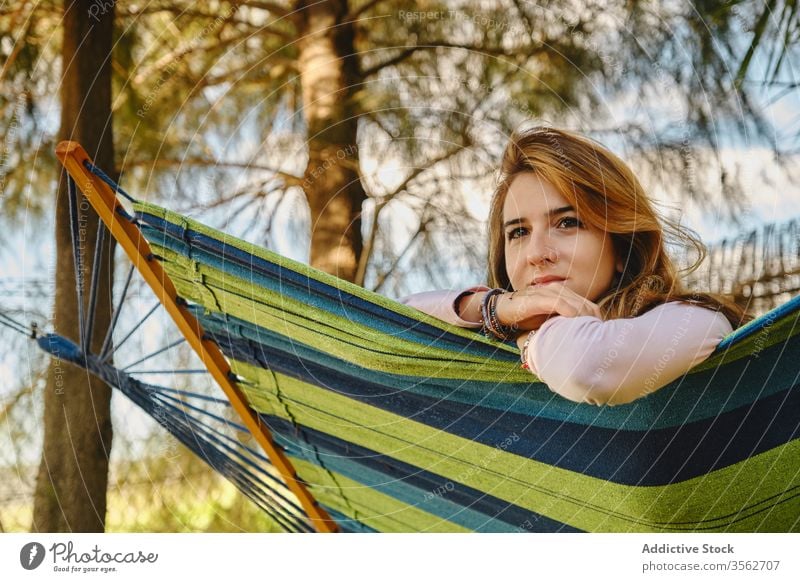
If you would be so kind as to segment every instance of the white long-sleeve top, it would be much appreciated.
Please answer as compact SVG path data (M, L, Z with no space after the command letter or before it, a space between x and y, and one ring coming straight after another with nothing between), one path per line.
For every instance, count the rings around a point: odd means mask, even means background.
M572 401L608 405L627 403L650 393L681 377L691 368L708 358L722 339L732 331L732 326L723 314L703 307L682 302L670 302L656 307L638 317L604 320L591 316L571 317L555 316L545 322L534 335L528 347L527 357L529 369L553 391ZM402 302L449 323L463 327L478 328L481 324L460 319L455 310L454 301L462 291L432 291L407 296ZM477 286L469 289L475 291L486 291L487 287Z

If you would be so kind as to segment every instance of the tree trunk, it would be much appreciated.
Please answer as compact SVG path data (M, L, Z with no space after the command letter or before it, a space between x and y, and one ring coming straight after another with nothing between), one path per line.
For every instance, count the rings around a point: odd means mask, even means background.
M104 531L109 458L112 438L110 410L111 390L84 370L52 357L45 390L43 451L35 490L32 532L99 532ZM63 24L61 115L60 138L79 141L99 166L108 169L114 167L111 119L111 64L113 3L105 3L101 12L92 0L69 0L65 5ZM77 301L65 172L61 173L55 207L55 228L56 250L54 324L55 332L79 343ZM91 349L98 353L110 321L113 248L110 236L106 236L101 264L95 319ZM80 230L78 244L83 261L84 313L87 307L98 218L80 193L78 197Z
M307 127L309 158L304 175L303 187L311 210L311 265L349 281L354 281L363 244L361 229L361 209L366 196L358 174L357 126L353 94L360 85L360 69L354 47L354 27L347 22L348 8L346 0L329 0L316 3L302 1L297 2L295 16L299 40L299 65L303 98L304 117Z

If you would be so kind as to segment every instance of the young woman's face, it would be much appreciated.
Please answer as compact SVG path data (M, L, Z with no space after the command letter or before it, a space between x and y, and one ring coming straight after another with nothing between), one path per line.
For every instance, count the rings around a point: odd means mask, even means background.
M622 263L615 255L610 234L584 224L571 204L548 182L531 172L518 174L511 182L503 208L503 227L506 268L514 291L538 285L562 285L591 301L596 301L611 287L615 272L622 270Z

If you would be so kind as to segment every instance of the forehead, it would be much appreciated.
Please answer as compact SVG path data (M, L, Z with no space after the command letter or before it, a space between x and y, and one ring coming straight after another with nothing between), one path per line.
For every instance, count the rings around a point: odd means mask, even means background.
M532 172L526 172L518 175L511 182L505 198L503 209L503 220L518 218L533 218L539 216L546 216L551 210L572 205L551 183Z

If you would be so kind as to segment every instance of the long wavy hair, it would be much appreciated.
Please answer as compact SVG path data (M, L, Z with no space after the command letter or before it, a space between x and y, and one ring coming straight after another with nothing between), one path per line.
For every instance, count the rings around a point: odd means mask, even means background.
M512 290L506 267L503 225L503 207L510 184L519 173L532 172L553 185L575 208L582 222L610 234L616 255L624 264L624 271L617 275L611 287L597 302L606 319L633 317L668 301L684 301L722 312L735 328L749 319L743 308L725 296L690 292L681 281L678 270L666 250L667 243L681 245L698 257L686 272L696 269L706 256L706 247L693 232L659 215L634 173L622 160L597 142L573 132L549 127L537 127L514 133L503 155L499 182L491 202L489 220L489 286Z

